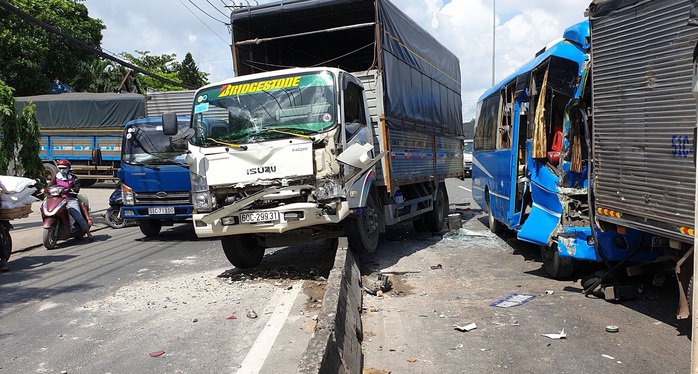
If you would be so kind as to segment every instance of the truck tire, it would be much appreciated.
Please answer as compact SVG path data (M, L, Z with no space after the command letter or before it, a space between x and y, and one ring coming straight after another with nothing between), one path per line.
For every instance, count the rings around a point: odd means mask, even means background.
M146 236L157 236L160 231L163 223L159 220L151 219L146 220L139 220L139 227L142 233Z
M541 255L543 263L543 268L550 277L557 280L569 278L573 273L574 269L574 259L572 258L559 256L556 243L551 247L545 246L541 246Z
M242 234L240 235L235 235L225 236L221 238L221 242L224 253L229 262L237 268L242 269L253 268L259 265L263 259L264 253L264 248L258 244L255 236L250 234Z
M48 186L52 185L58 172L58 168L52 163L45 163L44 166L44 177Z
M365 207L363 208L360 216L348 218L345 229L349 244L350 249L360 253L373 253L377 249L380 233L380 212L377 204L375 198L372 193L369 193Z
M436 197L434 201L432 211L428 212L423 215L426 226L430 231L438 233L444 230L445 226L445 220L449 211L449 202L448 197L445 191L445 185L441 184L438 188L436 193Z
M80 179L80 183L81 187L90 187L97 183L98 180L96 179Z

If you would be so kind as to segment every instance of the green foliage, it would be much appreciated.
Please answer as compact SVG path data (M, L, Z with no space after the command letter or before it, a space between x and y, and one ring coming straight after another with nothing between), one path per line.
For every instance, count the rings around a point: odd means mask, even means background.
M14 87L17 95L22 96L47 93L53 78L58 78L79 91L84 90L91 80L90 76L85 73L85 67L98 60L96 56L89 52L78 48L69 43L65 38L49 32L30 22L24 20L2 8L0 8L0 51L0 59L3 63L0 76L10 87ZM82 3L75 0L6 0L13 6L44 22L57 27L63 32L92 46L99 47L102 39L101 32L104 26L101 20L90 18L87 9Z
M147 71L176 82L181 82L177 75L175 68L177 65L176 58L176 54L165 54L157 56L150 55L150 51L141 51L135 50L138 56L125 52L119 54L130 62L138 66ZM152 77L137 73L136 78L139 86L143 90L150 88L160 91L168 91L185 90L185 88L163 82Z
M4 81L0 80L0 130L2 138L0 140L0 174L7 175L12 174L42 180L44 171L43 164L39 157L40 145L40 137L39 126L35 117L35 105L31 103L25 107L20 116L16 114L15 101L11 87L7 86Z
M198 88L209 83L207 78L209 73L200 72L191 54L192 53L187 52L184 59L181 64L176 67L178 78L184 83L194 87Z

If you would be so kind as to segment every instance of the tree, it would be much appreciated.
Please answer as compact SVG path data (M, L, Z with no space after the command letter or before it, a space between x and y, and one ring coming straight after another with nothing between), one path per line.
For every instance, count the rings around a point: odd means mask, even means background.
M35 106L31 103L23 108L22 113L18 115L16 111L13 89L0 80L0 131L2 135L0 142L0 174L22 176L43 181L44 166L39 156L40 148L40 137L39 126L35 116Z
M176 66L177 74L182 83L190 85L198 88L208 83L207 76L208 78L208 73L200 72L190 52L187 52L184 59L180 65L179 63L177 67Z
M176 54L163 54L159 56L150 55L150 51L140 51L136 50L137 56L123 51L120 55L125 59L143 69L150 72L173 81L179 82L181 81L177 75L176 69L177 65L176 58ZM166 91L185 90L185 88L163 82L154 78L140 74L135 76L141 89L150 88L160 91Z
M52 79L57 78L79 91L84 89L89 83L91 77L85 73L85 67L98 59L91 52L77 48L59 35L46 31L35 24L21 19L4 8L0 7L0 50L0 59L3 63L0 76L10 87L14 87L16 94L22 96L47 93ZM41 21L57 27L63 32L92 46L99 47L102 39L101 31L105 28L101 20L89 17L87 8L77 0L5 0L13 6Z

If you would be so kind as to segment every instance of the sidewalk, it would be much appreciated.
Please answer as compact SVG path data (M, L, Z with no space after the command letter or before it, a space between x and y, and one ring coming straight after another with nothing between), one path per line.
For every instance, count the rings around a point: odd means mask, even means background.
M32 204L32 211L27 218L11 220L14 229L10 232L13 243L13 253L26 251L42 246L42 236L43 232L42 221L40 211L41 202L38 201ZM82 188L80 193L88 197L90 205L91 216L93 223L91 230L93 232L109 227L103 217L104 213L109 206L109 197L113 191L115 184L108 182L104 182L88 188Z

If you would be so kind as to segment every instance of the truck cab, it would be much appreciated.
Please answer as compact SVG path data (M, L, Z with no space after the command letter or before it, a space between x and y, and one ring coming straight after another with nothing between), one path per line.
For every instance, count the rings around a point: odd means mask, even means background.
M184 160L187 149L187 136L191 136L189 117L180 116L175 120L179 129L177 135L169 136L163 134L161 117L144 118L130 121L125 125L122 142L121 165L118 175L121 182L123 205L121 213L123 218L137 221L143 234L147 236L157 236L163 225L171 225L175 222L182 222L192 217L190 172Z

